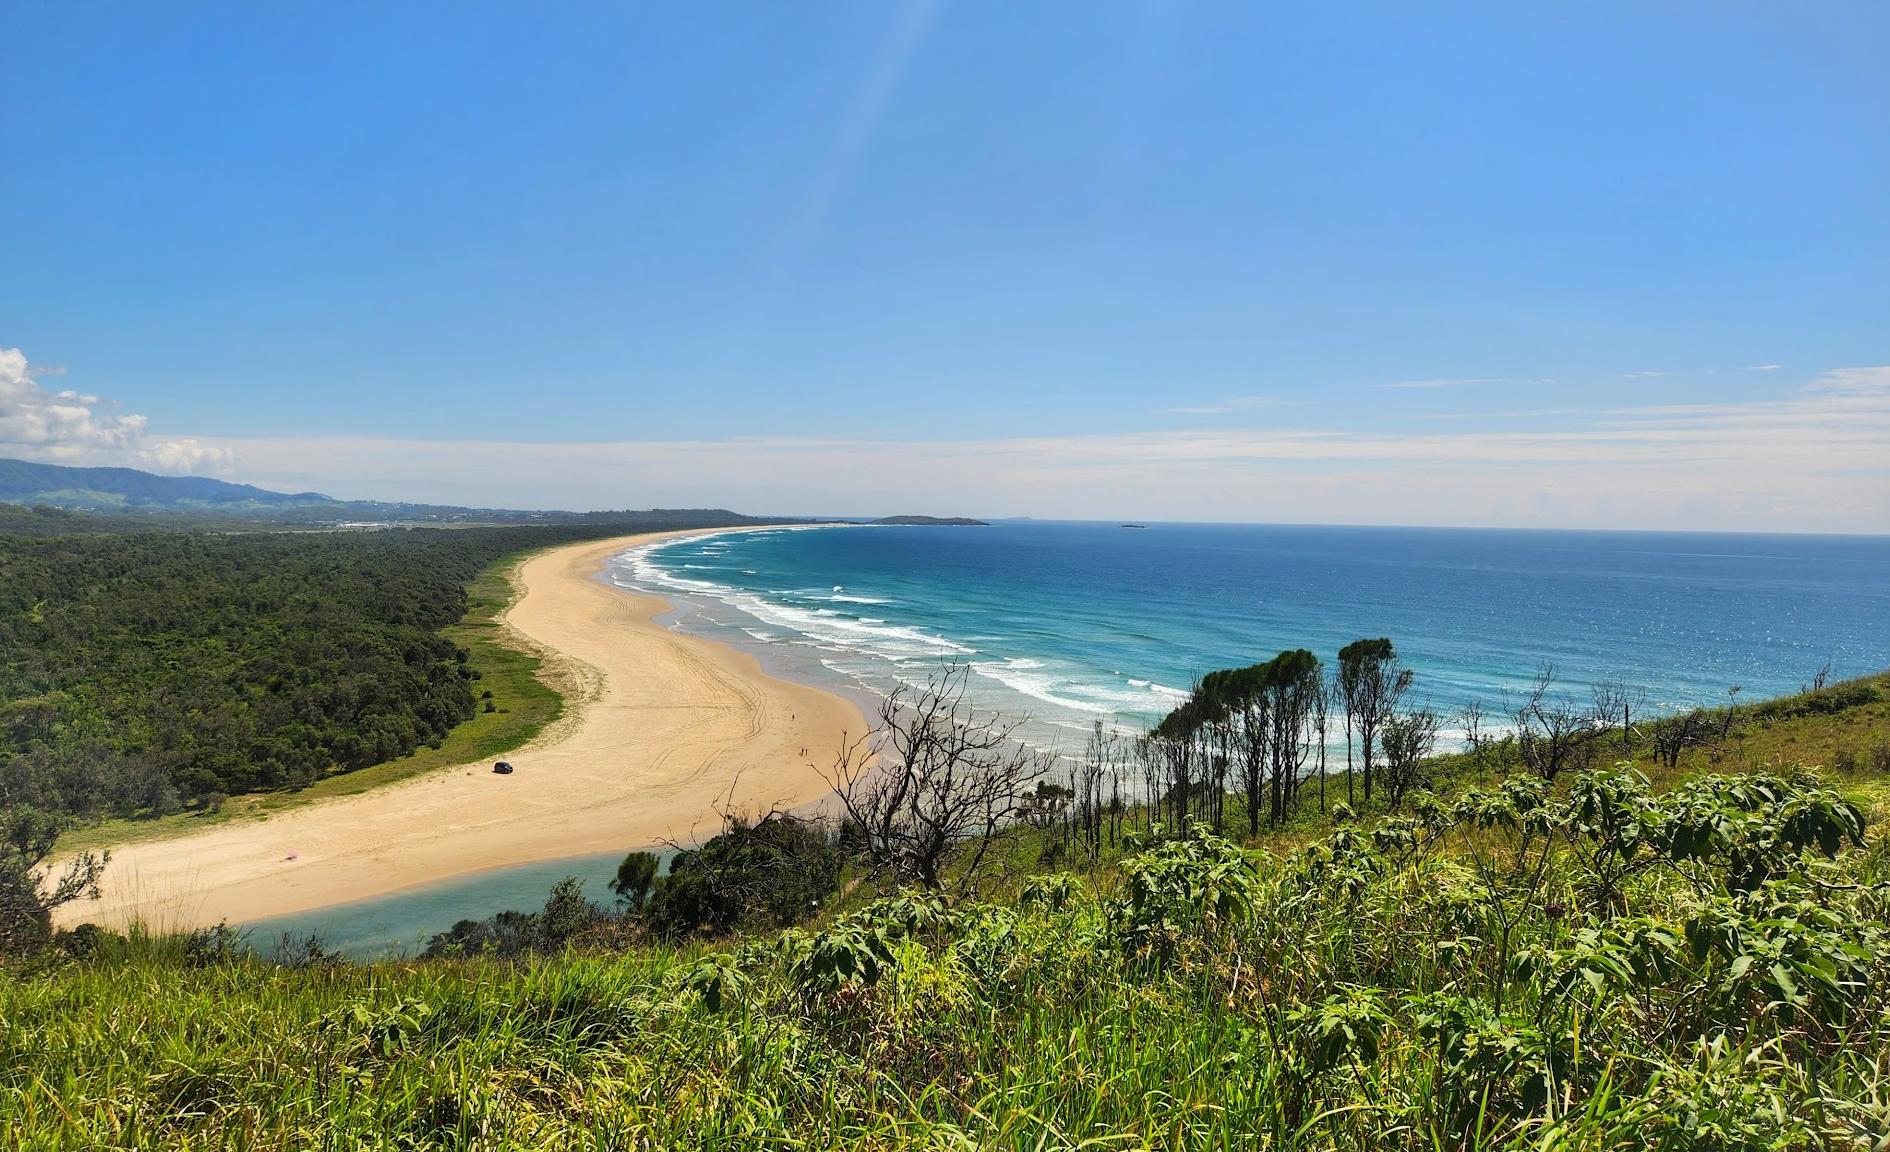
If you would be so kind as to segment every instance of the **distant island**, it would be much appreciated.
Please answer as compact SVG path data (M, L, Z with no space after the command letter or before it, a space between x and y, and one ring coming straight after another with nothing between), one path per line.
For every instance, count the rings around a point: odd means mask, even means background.
M1119 526L1126 529L1145 529L1146 525L1135 523L1124 523Z
M989 526L987 522L975 519L962 517L952 517L946 518L927 516L891 516L876 519L866 522L875 525L939 526Z

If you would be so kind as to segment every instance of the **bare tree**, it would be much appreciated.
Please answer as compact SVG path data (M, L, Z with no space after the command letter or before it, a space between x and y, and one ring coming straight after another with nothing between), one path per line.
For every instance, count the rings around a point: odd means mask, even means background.
M1729 737L1736 714L1736 699L1742 690L1742 686L1736 684L1729 687L1728 692L1728 703L1725 712L1719 739L1724 740Z
M944 866L961 849L968 850L956 887L968 892L995 835L1024 812L1033 786L1047 773L1046 760L1014 739L1021 722L974 712L964 699L969 667L953 664L917 689L903 685L888 695L879 708L877 729L841 752L828 779L875 874L937 890L945 887Z
M1429 710L1416 710L1392 715L1384 723L1381 736L1381 746L1384 756L1383 779L1391 807L1396 809L1411 791L1423 785L1423 766L1435 746L1439 723L1437 714Z
M1539 666L1537 676L1515 714L1517 742L1523 762L1529 769L1547 780L1554 780L1562 771L1579 764L1594 733L1592 715L1566 696L1550 694L1554 679L1554 666L1545 661Z
M1618 676L1611 676L1605 680L1598 680L1588 690L1589 712L1596 738L1605 738L1618 724L1622 730L1622 753L1627 749L1627 737L1633 728L1627 704L1627 680Z
M1831 671L1831 660L1825 660L1815 673L1809 691L1822 691L1826 685Z
M1458 717L1474 769L1480 771L1483 766L1484 751L1490 739L1485 727L1485 719L1482 702L1473 699L1463 706Z
M1074 815L1086 855L1092 863L1098 858L1103 838L1104 801L1104 782L1114 758L1117 739L1100 718L1093 722L1083 757L1073 769Z
M1696 709L1660 720L1652 728L1652 742L1656 758L1670 769L1677 768L1679 759L1686 748L1705 743L1708 731L1706 713Z

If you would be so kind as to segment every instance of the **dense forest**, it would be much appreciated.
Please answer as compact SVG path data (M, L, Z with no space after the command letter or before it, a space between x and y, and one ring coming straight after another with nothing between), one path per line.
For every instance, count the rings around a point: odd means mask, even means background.
M167 812L228 794L294 787L408 754L474 714L480 672L462 650L436 633L466 612L465 584L501 557L559 542L629 531L742 522L727 512L653 512L599 525L323 532L98 531L97 521L68 513L8 509L0 526L0 809L28 808L75 818Z

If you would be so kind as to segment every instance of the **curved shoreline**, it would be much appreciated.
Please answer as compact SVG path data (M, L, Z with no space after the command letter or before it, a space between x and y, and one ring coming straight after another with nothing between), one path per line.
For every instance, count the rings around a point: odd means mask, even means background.
M671 606L657 597L632 594L596 577L607 558L634 544L693 533L651 533L559 547L529 557L517 567L521 594L501 620L545 658L544 672L566 694L565 716L512 756L519 768L510 776L495 775L486 761L442 769L396 784L182 837L117 846L102 883L102 900L65 904L55 916L61 927L88 921L121 927L136 920L157 931L272 918L370 899L494 869L690 838L714 824L717 805L799 807L827 793L818 767L867 726L862 711L840 696L771 676L749 654L663 627L653 620Z

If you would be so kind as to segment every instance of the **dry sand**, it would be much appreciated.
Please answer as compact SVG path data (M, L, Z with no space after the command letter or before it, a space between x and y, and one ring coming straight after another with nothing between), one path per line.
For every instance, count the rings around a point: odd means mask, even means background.
M565 546L528 558L517 571L522 594L503 620L546 657L545 676L566 694L565 715L529 746L507 756L518 768L511 776L492 773L490 761L433 772L399 784L181 837L118 847L103 879L103 900L68 903L57 920L122 925L134 917L159 929L256 920L380 896L487 869L642 846L714 831L717 807L729 800L748 808L804 805L827 792L818 766L829 765L843 741L866 730L861 710L838 696L769 676L746 653L672 631L652 621L668 606L657 598L629 594L595 577L608 557L652 535Z

